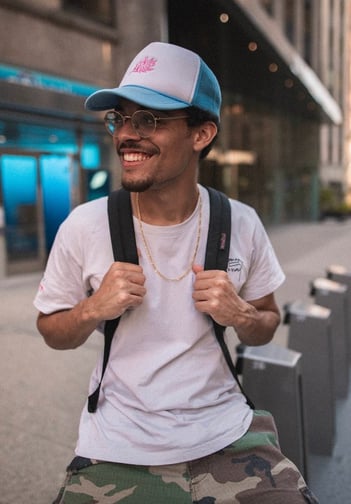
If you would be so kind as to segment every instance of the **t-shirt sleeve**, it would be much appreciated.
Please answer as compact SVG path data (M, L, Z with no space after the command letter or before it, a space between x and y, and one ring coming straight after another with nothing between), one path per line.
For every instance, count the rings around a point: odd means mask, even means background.
M74 219L68 217L61 225L55 238L48 260L46 268L34 300L34 306L40 311L47 314L66 309L70 309L87 296L89 292L89 286L84 284L81 262L77 260L80 254L79 231L74 224Z
M255 219L252 234L251 255L249 263L247 279L241 289L240 294L242 298L248 301L252 301L273 293L285 280L285 276L283 272L266 231L255 211L253 214Z

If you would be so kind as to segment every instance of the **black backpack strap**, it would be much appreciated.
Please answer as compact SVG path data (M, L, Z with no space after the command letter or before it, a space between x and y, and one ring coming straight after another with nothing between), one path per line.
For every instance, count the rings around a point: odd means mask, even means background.
M132 211L131 206L130 193L124 189L120 189L111 193L108 198L108 217L114 260L138 264L138 257L134 231ZM94 392L88 397L88 412L93 413L96 411L102 382L107 365L111 348L112 340L121 317L115 319L106 321L104 328L104 351L101 378L98 386Z
M218 269L226 271L228 262L231 233L231 208L228 198L221 192L210 187L206 187L209 193L210 203L210 216L204 269L209 270L213 270Z
M108 213L110 230L113 252L115 261L127 262L129 263L138 264L138 257L134 230L132 209L131 202L130 193L122 188L111 193L108 199Z
M218 269L226 271L228 266L229 251L231 235L231 207L228 198L222 193L212 188L207 187L210 199L210 217L205 262L205 270L214 269ZM238 373L232 359L224 338L225 327L219 324L212 319L216 337L223 353L228 366L241 391L246 399L248 405L253 409L255 408L253 403L245 393L238 376Z

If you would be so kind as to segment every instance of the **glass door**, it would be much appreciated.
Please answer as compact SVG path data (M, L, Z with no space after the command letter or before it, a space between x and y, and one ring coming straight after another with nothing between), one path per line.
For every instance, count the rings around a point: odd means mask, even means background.
M71 208L72 175L73 171L73 157L68 154L50 154L36 153L31 155L6 153L0 156L0 184L1 188L0 201L2 201L3 221L3 232L0 237L3 242L0 246L5 252L5 270L7 274L20 273L42 270L59 226L69 213Z
M5 154L0 157L0 166L2 197L4 217L4 244L8 273L16 272L17 268L23 271L23 263L27 265L25 271L39 268L43 261L42 238L40 222L40 213L38 209L38 156Z

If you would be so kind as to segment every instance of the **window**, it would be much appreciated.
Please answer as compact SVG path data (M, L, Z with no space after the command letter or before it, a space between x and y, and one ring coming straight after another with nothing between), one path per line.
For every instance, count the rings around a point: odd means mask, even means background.
M305 50L304 58L308 64L312 66L313 62L312 54L313 30L313 23L312 6L310 0L305 0L304 5L304 32L305 38L304 42Z
M260 0L260 2L262 6L267 12L268 14L272 16L273 14L273 4L272 0Z
M294 44L296 44L297 40L294 40L294 26L297 21L296 22L295 15L295 5L294 0L287 0L285 4L285 32L288 39Z
M115 2L112 0L63 0L63 9L72 13L92 20L96 22L101 23L108 26L115 26L115 10L114 6Z

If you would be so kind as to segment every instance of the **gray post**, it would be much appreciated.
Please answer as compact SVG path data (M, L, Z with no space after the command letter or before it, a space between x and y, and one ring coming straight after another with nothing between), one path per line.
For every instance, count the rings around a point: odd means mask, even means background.
M293 461L307 480L307 449L302 388L301 354L273 343L257 347L245 347L242 354L242 377L244 390L253 402L256 408L270 411L273 415L276 423L279 435L279 440L282 451L289 459Z
M340 398L344 398L348 395L349 377L349 340L347 334L346 322L347 304L347 286L331 280L323 278L318 278L312 282L311 295L314 295L316 304L323 306L331 310L332 344L332 349L334 373L334 384L336 397Z
M334 447L335 437L336 402L333 369L331 323L331 312L328 308L309 303L297 301L286 307L286 316L285 323L289 323L288 347L302 354L302 377L303 395L305 408L308 445L311 453L322 455L331 455Z

